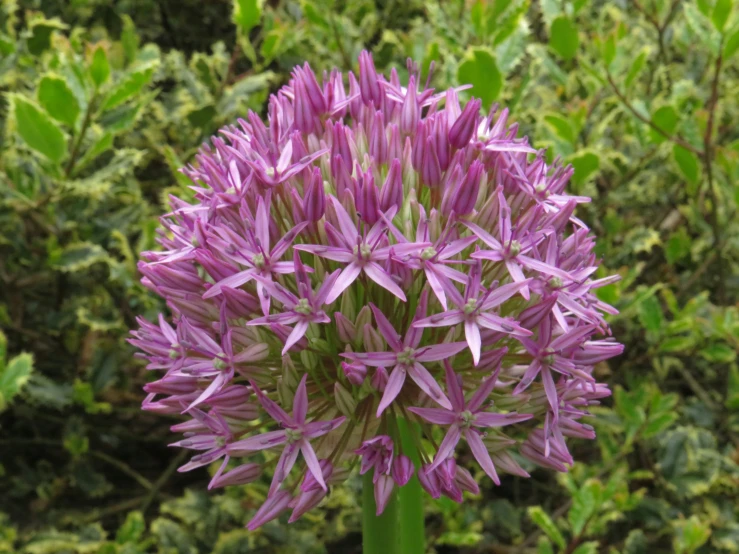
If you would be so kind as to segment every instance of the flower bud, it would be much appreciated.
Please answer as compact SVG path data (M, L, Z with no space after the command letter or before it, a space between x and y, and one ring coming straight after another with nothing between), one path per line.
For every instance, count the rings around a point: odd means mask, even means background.
M365 381L367 374L367 368L365 365L358 362L353 363L344 362L340 363L348 381L356 386L361 386Z
M323 179L320 168L315 168L313 175L303 201L303 209L307 220L313 222L319 221L324 216L326 203L323 183Z
M452 127L449 132L449 141L452 146L457 149L462 148L468 144L477 128L477 122L481 105L481 101L477 99L471 99L467 104L461 114Z
M386 370L382 367L377 367L371 381L371 386L380 392L384 392L388 381L388 375Z
M382 514L389 501L393 491L394 485L393 479L387 475L380 475L374 483L374 492L376 507L376 515L378 516Z
M413 463L408 456L400 454L394 459L392 467L392 476L396 484L401 487L407 484L411 478L414 472L414 467Z
M418 106L415 77L411 76L408 83L407 92L404 98L401 109L400 126L400 131L405 135L411 134L417 127L420 117L420 106Z
M337 381L334 385L334 397L336 402L336 406L340 413L348 417L352 417L354 415L357 405L357 403L352 394L348 391Z

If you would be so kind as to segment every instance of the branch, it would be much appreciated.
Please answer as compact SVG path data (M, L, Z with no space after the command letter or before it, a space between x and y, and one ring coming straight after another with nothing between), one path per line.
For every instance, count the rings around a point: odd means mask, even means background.
M618 88L609 72L607 72L607 79L613 91L625 107L639 120L646 124L656 132L667 139L693 153L700 157L704 157L704 152L698 149L681 137L676 135L671 135L655 124L650 118L646 117L640 113L635 108Z
M711 209L709 213L709 223L712 229L714 251L718 253L717 260L718 277L719 281L717 294L719 301L723 303L725 296L725 270L723 260L720 252L722 243L722 234L718 219L719 200L714 187L713 172L713 153L714 147L712 139L715 118L719 97L719 86L720 76L723 60L722 54L723 46L723 36L719 45L719 53L715 61L713 78L711 86L711 95L708 105L708 119L704 136L704 150L703 161L706 174L708 191L711 201Z

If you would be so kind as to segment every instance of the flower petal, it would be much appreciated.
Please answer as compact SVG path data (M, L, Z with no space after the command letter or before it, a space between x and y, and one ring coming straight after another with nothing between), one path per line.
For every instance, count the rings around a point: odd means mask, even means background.
M500 481L489 453L478 433L471 429L466 431L465 436L473 455L487 475L491 478L496 485L500 485Z
M363 269L367 276L376 283L390 292L404 302L406 301L406 296L392 278L380 265L375 262L370 262L364 265Z
M344 291L347 288L357 279L362 270L361 266L356 262L352 262L343 269L340 276L336 280L333 287L328 295L325 303L330 304L336 300Z
M456 414L452 411L434 408L409 407L408 410L413 413L421 417L430 423L441 425L450 425L456 420Z
M417 362L414 365L408 368L408 374L419 387L437 403L448 410L452 409L451 403L444 393L435 379L424 366Z
M386 408L393 402L400 392L406 379L406 371L403 367L398 365L394 368L389 377L382 397L377 409L376 416L379 417Z

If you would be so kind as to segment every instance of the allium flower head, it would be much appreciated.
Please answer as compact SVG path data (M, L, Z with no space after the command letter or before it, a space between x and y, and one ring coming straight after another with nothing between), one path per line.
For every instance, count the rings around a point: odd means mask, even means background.
M528 476L519 461L563 471L573 464L566 438L594 438L593 429L579 421L609 390L593 378L593 366L623 351L612 339L602 314L615 312L593 294L615 278L593 278L598 267L592 235L574 213L577 204L590 200L564 192L573 168L549 163L508 122L508 111L481 116L479 99L460 105L457 90L434 92L411 61L405 86L394 70L388 79L376 73L370 53L360 55L358 75L332 72L319 79L307 64L294 70L291 81L270 98L266 124L254 113L226 128L183 171L193 182L194 204L172 198L172 211L162 218L161 251L144 253L140 267L144 284L166 300L172 315L152 323L142 320L131 341L161 378L148 384L144 409L189 418L172 429L185 435L175 446L197 451L181 472L219 462L211 487L244 484L271 475L269 495L248 526L251 530L291 509L291 522L315 506L354 471L372 474L378 511L383 509L395 487L403 487L415 473L429 494L461 501L463 492L479 493L475 465L498 485L500 473ZM414 468L408 444L400 444L399 418L407 419L422 466Z

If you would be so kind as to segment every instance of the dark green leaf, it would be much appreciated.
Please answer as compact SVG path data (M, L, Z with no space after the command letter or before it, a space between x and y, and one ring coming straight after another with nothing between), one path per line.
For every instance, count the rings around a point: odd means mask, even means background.
M737 355L736 350L725 344L717 343L719 344L714 344L700 350L700 355L711 363L731 363L736 359Z
M54 262L54 266L62 271L69 272L79 271L87 268L95 263L108 260L107 252L99 245L88 242L82 242L69 245L63 249L59 258Z
M697 156L688 150L678 145L673 145L673 157L681 173L688 183L695 186L700 182L700 171L699 162Z
M663 323L662 310L658 299L654 296L648 298L639 305L639 317L642 324L648 332L659 332L662 328Z

